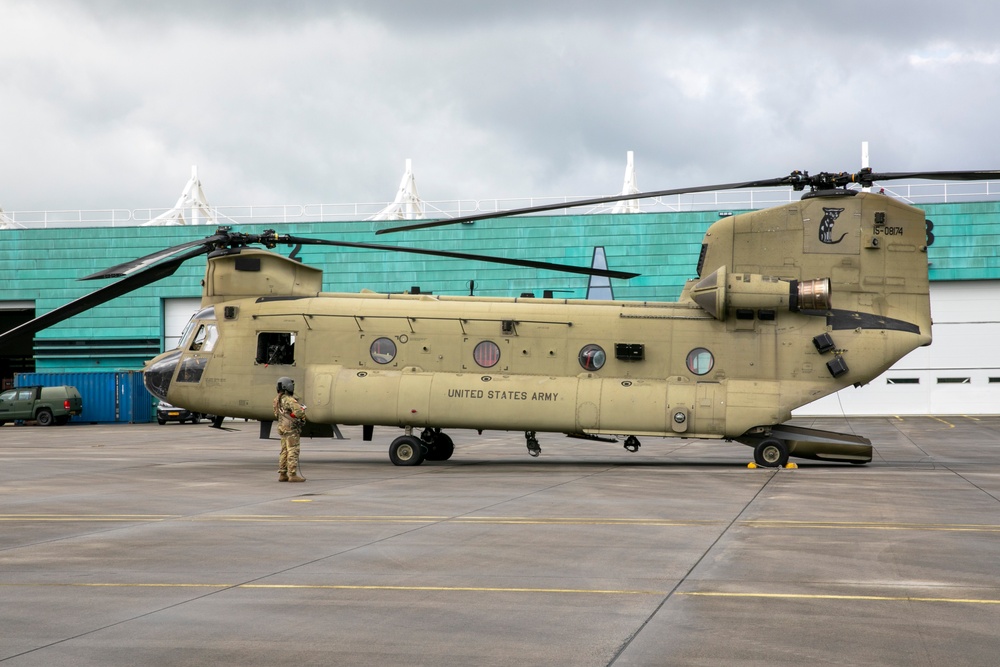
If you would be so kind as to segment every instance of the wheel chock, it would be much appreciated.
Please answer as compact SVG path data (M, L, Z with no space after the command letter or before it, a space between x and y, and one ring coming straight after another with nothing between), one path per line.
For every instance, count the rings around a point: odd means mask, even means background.
M785 469L797 469L798 465L793 462L789 462L785 467Z
M746 466L750 469L755 469L758 467L756 463L755 462L751 462Z

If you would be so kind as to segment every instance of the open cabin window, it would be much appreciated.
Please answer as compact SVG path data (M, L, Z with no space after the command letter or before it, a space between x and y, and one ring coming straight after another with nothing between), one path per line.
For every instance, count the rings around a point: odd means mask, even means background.
M290 365L295 363L294 350L296 334L292 332L260 332L258 336L255 363L266 365Z

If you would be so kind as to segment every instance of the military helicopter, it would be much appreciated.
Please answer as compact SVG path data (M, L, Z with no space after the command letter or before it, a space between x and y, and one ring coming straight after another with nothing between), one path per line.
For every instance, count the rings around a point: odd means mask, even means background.
M641 437L729 440L753 447L757 466L784 467L790 457L863 464L873 459L868 438L788 425L793 409L846 387L865 385L914 349L932 343L927 251L934 238L922 211L890 197L866 191L876 182L900 179L981 180L1000 179L1000 171L875 172L867 168L855 173L793 173L777 178L621 195L404 225L375 232L390 233L619 201L712 191L784 186L806 192L798 202L722 218L707 229L696 271L675 303L322 292L322 271L271 251L279 245L329 245L409 252L627 279L637 274L508 258L301 237L275 233L245 234L223 227L207 238L178 245L85 277L122 279L0 335L0 342L37 331L171 274L184 262L207 254L201 309L193 316L176 347L146 364L143 379L152 395L192 411L270 422L277 378L293 377L313 425L362 424L364 440L371 440L374 425L405 429L388 448L391 462L402 467L451 458L455 444L445 429L523 430L529 455L539 456L538 432L555 432L583 438L622 440L627 451L638 451Z

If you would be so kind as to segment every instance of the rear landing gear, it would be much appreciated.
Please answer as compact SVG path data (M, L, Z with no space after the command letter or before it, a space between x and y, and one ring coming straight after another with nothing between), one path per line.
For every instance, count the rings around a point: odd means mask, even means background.
M631 435L626 438L623 447L628 451L632 453L636 453L641 446L640 442L635 436Z
M536 437L536 431L526 431L525 434L528 453L533 457L537 457L541 454L541 449Z
M767 438L756 445L754 451L754 458L756 465L763 467L778 468L786 466L789 458L788 446L784 441L776 438Z

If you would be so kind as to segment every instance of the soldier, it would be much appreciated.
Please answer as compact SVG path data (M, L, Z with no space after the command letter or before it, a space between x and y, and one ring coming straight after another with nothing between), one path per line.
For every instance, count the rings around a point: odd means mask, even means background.
M294 380L288 377L280 377L277 383L277 394L273 403L275 417L278 421L278 432L281 437L281 450L279 458L279 482L304 482L305 478L298 474L298 464L301 432L305 421L305 407L293 396L294 388Z

